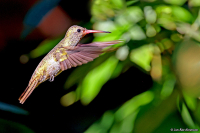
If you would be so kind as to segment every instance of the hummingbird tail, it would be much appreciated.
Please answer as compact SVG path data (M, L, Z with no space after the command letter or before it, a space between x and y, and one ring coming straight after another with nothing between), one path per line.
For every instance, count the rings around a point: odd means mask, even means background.
M25 90L21 95L18 100L19 100L20 103L23 104L33 91L37 86L38 85L38 81L36 77L32 82L30 82L28 86Z

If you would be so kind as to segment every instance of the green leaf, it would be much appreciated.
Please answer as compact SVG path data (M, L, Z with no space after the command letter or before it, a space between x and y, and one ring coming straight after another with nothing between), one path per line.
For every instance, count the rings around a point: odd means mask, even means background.
M94 69L89 72L84 79L82 85L82 90L81 101L84 105L90 103L96 96L99 92L101 88L110 78L118 62L118 60L114 57L112 56L103 63Z
M181 21L191 23L195 20L194 19L192 15L189 11L182 7L176 6L171 6L172 12L172 14L175 19L175 21Z
M182 106L182 110L181 114L184 122L191 128L195 129L196 128L193 120L192 119L192 118L185 104L183 102Z
M187 0L164 0L166 3L179 6L183 5Z
M126 1L126 5L129 6L139 1L140 0L132 0L130 1Z
M199 99L197 99L193 97L192 97L185 92L183 92L183 95L186 103L189 108L194 111L196 109L197 105L197 100Z
M140 47L136 49L133 49L130 54L130 60L135 63L142 68L147 71L150 71L151 67L150 65L153 55L153 51L154 47L151 43L150 45L145 45Z
M71 73L65 83L64 88L69 88L77 83L81 83L82 81L89 72L100 65L107 59L112 55L114 54L112 53L107 53L99 57L93 61L78 67Z
M146 28L146 33L147 37L154 37L156 34L156 28L155 30L154 26L147 24L146 26L147 30Z
M138 6L131 6L133 7L128 7L126 10L124 16L125 14L126 19L133 23L137 23L138 22L144 18L144 15L142 9Z
M142 40L146 39L146 36L142 28L138 25L134 25L131 29L128 30L130 31L128 31L132 40Z
M61 39L62 38L55 38L57 39L53 39L49 40L50 39L45 40L36 48L29 53L30 57L32 58L36 58L43 55L48 53Z
M147 22L148 23L152 24L156 22L157 16L156 12L153 10L151 6L145 6L144 9L145 18Z
M120 8L118 9L122 8L124 3L123 4L123 0L111 0L112 4L114 7L115 8Z
M138 110L140 106L144 105L151 102L153 100L154 96L154 95L151 91L147 91L143 93L138 95L138 96L133 97L133 98L125 103L116 111L115 115L116 121L120 121L124 119L130 115L134 112Z
M161 92L162 97L165 98L169 96L170 96L173 91L176 81L176 79L174 75L173 74L169 74L168 76L167 74L167 77L164 82L163 85Z
M110 111L106 111L103 115L100 122L101 126L105 128L105 129L109 129L112 125L114 121L114 114Z
M198 0L190 0L189 3L190 6L196 7L200 6L200 1Z
M147 105L142 108L141 109L137 116L134 127L134 131L132 132L139 133L151 133L155 131L160 125L168 116L176 111L176 100L178 95L178 91L173 91L172 95L170 95L167 99L163 100L157 99L159 101L155 102L155 101ZM170 132L170 129L169 130Z

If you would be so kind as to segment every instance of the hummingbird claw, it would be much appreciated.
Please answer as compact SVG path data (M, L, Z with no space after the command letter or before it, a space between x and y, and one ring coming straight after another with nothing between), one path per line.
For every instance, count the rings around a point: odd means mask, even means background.
M54 75L51 75L49 80L50 82L54 81Z

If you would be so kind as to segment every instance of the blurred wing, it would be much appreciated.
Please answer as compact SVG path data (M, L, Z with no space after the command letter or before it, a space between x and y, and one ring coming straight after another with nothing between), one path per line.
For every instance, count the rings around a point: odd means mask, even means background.
M96 58L101 54L104 52L115 50L113 48L109 48L105 50L103 49L105 48L112 45L119 43L121 42L119 41L112 41L108 42L97 42L86 44L79 44L72 49L70 50L71 49L66 50L66 54L64 58L62 53L56 53L56 59L60 62L60 66L62 71L66 70L72 67L75 67L80 65L85 64L91 61Z

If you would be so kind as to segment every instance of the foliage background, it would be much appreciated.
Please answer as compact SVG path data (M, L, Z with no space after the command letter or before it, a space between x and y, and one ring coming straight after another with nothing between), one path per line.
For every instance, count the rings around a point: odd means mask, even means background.
M200 4L199 0L126 0L107 0L79 1L45 0L37 1L33 0L28 2L24 1L10 1L0 2L1 7L1 24L0 28L1 46L1 74L3 78L1 83L0 102L0 132L46 132L50 131L59 132L74 132L103 133L107 132L116 133L125 133L134 132L138 133L151 132L171 132L171 129L199 129L200 119L200 102L198 98L200 95L200 86L199 82L200 78L199 70L200 52L200 12L199 8ZM74 24L80 25L89 29L93 29L111 31L111 34L101 34L89 35L82 40L83 43L94 41L100 41L123 40L121 44L115 46L120 48L115 52L104 54L92 62L82 66L68 70L56 77L54 83L46 82L40 85L27 100L24 105L20 105L17 100L20 95L27 85L32 73L41 59L62 39L67 29Z

